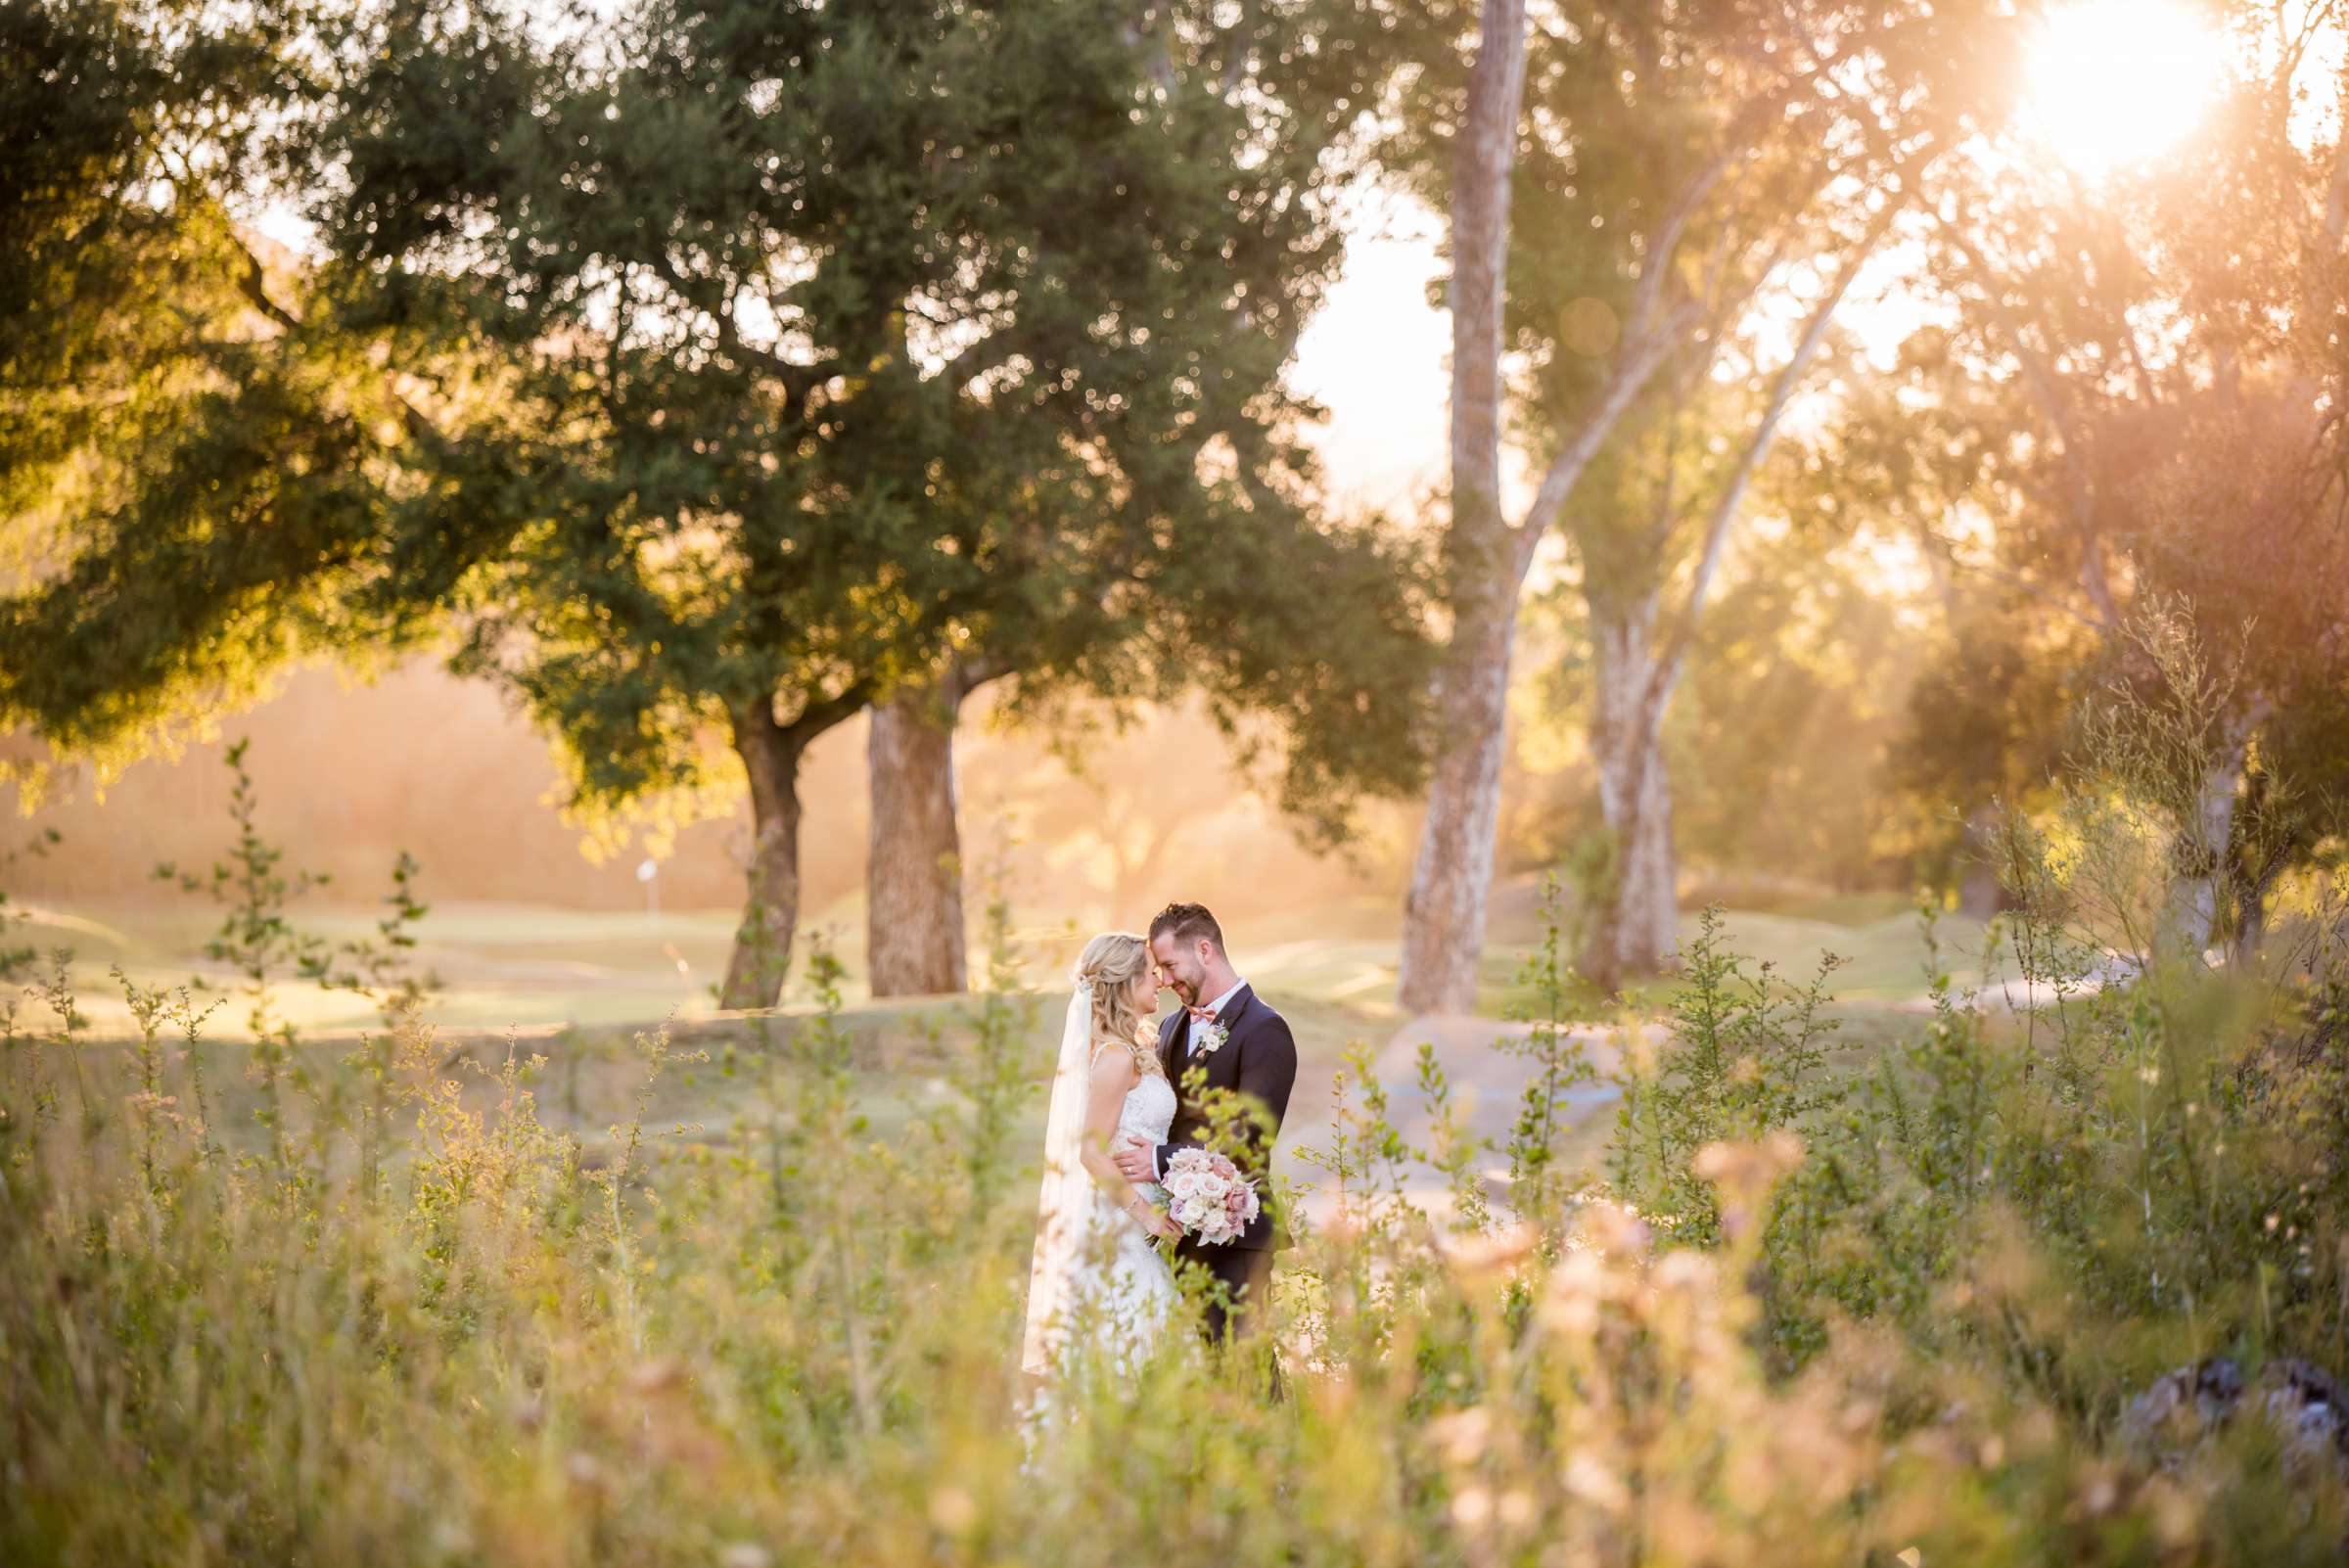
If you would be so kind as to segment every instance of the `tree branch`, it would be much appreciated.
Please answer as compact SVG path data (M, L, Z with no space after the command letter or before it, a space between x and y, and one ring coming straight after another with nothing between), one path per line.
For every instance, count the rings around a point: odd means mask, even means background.
M1466 110L1455 151L1452 267L1450 289L1452 346L1450 422L1452 530L1479 553L1507 532L1500 487L1502 359L1512 174L1516 161L1527 57L1524 0L1484 0L1477 57L1472 69Z
M1643 696L1639 717L1643 728L1659 715L1691 646L1730 532L1752 480L1773 443L1794 396L1824 341L1848 291L1892 226L1903 204L1887 203L1854 250L1812 314L1790 357L1775 380L1768 404L1710 514L1685 604L1667 645L1651 663L1648 689Z
M235 227L223 220L222 227L243 264L234 281L239 294L251 306L291 336L302 331L302 321L267 295L265 268L260 258ZM450 438L390 382L390 372L385 373L384 391L400 408L402 424L412 438L444 451L454 445Z
M810 700L789 723L777 722L776 727L782 741L796 752L802 752L823 733L852 717L870 704L875 691L869 677L859 677L835 696Z
M1652 328L1666 280L1670 275L1680 243L1700 206L1733 163L1741 148L1733 142L1721 150L1695 172L1679 193L1641 260L1641 268L1624 329L1626 341L1647 336Z
M2064 469L2074 530L2083 546L2080 579L2105 634L2110 637L2123 623L2105 567L2092 479L2086 465L2076 422L2051 366L2033 347L2001 296L1999 274L1973 243L1956 224L1943 225L1956 246L1980 275L1985 305L2009 342L2036 400L2055 432Z
M1515 570L1520 583L1528 573L1542 541L1560 514L1574 486L1621 418L1701 315L1701 305L1691 299L1677 305L1661 329L1639 341L1627 343L1598 397L1545 470L1537 493L1516 532Z
M950 662L944 682L946 700L956 708L971 695L985 685L1012 674L1015 667L1009 659L984 652L958 656Z
M713 300L708 295L718 285L715 279L698 279L683 270L664 245L653 248L652 256L655 269L683 301L714 322L722 346L740 362L763 368L783 383L788 416L805 407L809 394L842 368L837 358L821 357L812 365L803 365L746 341L725 300Z

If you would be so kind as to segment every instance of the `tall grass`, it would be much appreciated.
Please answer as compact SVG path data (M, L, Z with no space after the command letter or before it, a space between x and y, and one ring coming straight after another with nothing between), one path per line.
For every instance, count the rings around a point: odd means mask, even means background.
M447 1052L418 1007L394 1007L383 1035L339 1057L280 1032L250 1050L207 1042L196 995L132 990L137 1040L93 1048L75 1034L70 965L53 961L8 1033L0 1094L0 1560L11 1564L448 1563L1625 1564L2337 1562L2349 1531L2337 1453L2298 1450L2254 1413L2170 1444L2125 1436L2128 1402L2165 1370L2210 1356L2343 1367L2345 1051L2339 930L2310 939L2299 978L2274 986L2179 966L2019 1016L1958 994L1939 973L1912 1038L1878 1055L1836 1050L1821 992L1750 972L1706 927L1659 1050L1628 1071L1625 1120L1598 1170L1562 1165L1559 1091L1589 1072L1561 1020L1563 971L1538 972L1531 1084L1496 1196L1431 1053L1416 1086L1439 1107L1431 1148L1412 1149L1360 1051L1317 1158L1330 1201L1283 1260L1275 1319L1290 1398L1273 1404L1183 1336L1128 1378L1074 1374L1053 1424L1023 1436L1017 1326L1034 1206L1033 1153L1009 1132L1046 1065L998 920L988 983L957 1044L956 1090L882 1135L863 1122L837 963L816 944L805 979L812 1008L767 1022L748 1057L699 1058L655 1030L635 1040L632 1111L599 1137L541 1120L542 1058ZM722 1129L661 1125L662 1084L683 1072L722 1085ZM1454 1201L1420 1202L1428 1168Z

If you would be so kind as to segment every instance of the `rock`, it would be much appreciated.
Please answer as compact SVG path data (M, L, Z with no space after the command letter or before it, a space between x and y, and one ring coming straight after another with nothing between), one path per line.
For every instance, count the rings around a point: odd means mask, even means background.
M2179 1451L2198 1445L2209 1432L2230 1418L2239 1404L2244 1386L2239 1367L2231 1358L2219 1357L2166 1373L2130 1404L2119 1428L2126 1444L2173 1462Z
M2288 1457L2301 1462L2327 1461L2338 1465L2349 1458L2349 1406L2345 1406L2341 1388L2333 1378L2308 1361L2286 1359L2269 1362L2256 1385L2263 1412L2283 1442Z
M2232 1358L2217 1357L2166 1373L2131 1402L2119 1424L2122 1442L2169 1469L2199 1450L2241 1409L2248 1391L2252 1406L2276 1433L2293 1466L2321 1463L2349 1469L2349 1408L2338 1383L2321 1368L2293 1358L2269 1361L2247 1391L2240 1367Z

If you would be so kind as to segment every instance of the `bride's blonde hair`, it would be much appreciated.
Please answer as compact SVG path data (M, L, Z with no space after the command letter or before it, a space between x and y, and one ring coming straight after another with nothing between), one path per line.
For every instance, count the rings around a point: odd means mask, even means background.
M1130 1046L1138 1068L1146 1075L1161 1071L1155 1053L1143 1045L1143 1025L1133 1003L1132 986L1151 960L1148 946L1142 936L1111 931L1095 936L1083 947L1074 976L1077 983L1089 989L1093 1037L1096 1041L1105 1037Z

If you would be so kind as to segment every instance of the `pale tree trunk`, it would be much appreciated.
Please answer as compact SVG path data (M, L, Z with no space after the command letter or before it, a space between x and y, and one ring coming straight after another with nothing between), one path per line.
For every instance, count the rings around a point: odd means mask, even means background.
M1408 1013L1472 1010L1496 849L1508 678L1521 568L1500 505L1501 342L1510 198L1526 66L1524 0L1486 0L1456 157L1451 242L1451 520L1447 537L1454 625L1437 692L1438 727L1427 809L1406 907L1398 999Z
M1960 853L1966 857L1958 885L1959 911L1968 918L1987 923L2001 912L2004 903L1998 848L1999 814L1995 807L1984 803L1967 815L1963 828L1964 844Z
M1582 966L1585 976L1610 992L1628 977L1657 974L1668 966L1677 947L1677 880L1669 778L1661 754L1662 696L1670 680L1658 669L1653 642L1658 597L1651 592L1621 612L1592 612L1596 687L1590 738L1597 763L1601 813L1612 842L1611 874L1590 918Z
M1638 803L1633 822L1633 843L1622 887L1619 960L1625 973L1652 976L1676 966L1679 942L1675 830L1670 784L1657 736L1651 733L1646 741Z
M2232 832L2235 800L2243 778L2240 753L2232 760L2218 760L2210 767L2193 807L2193 819L2174 843L2173 857L2179 871L2170 891L2164 922L2163 945L2176 956L2198 960L2208 948L2218 926L2224 868L2220 862Z
M1500 505L1500 458L1504 287L1510 228L1510 195L1526 71L1526 15L1523 0L1484 0L1478 50L1456 145L1451 222L1451 514L1445 541L1453 630L1438 684L1434 769L1405 918L1398 1001L1408 1012L1465 1011L1472 1008L1496 852L1508 683L1519 593L1538 550L1578 481L1631 406L1673 355L1699 335L1709 305L1702 295L1675 285L1681 249L1703 204L1737 161L1736 145L1723 148L1674 194L1644 251L1621 340L1603 384L1589 404L1562 429L1524 519L1512 528ZM1825 307L1829 314L1859 265L1856 257ZM1757 133L1769 117L1765 105L1740 122ZM1891 220L1891 205L1861 251L1870 250ZM1802 357L1814 350L1823 326L1816 327Z
M1473 623L1457 623L1440 689L1441 726L1420 844L1406 908L1398 1000L1407 1013L1472 1012L1497 845L1505 728L1505 707L1514 626L1514 579L1510 580L1512 603Z
M1656 634L1663 588L1654 583L1634 594L1598 594L1589 599L1596 663L1596 695L1591 739L1598 761L1602 813L1613 843L1612 872L1591 921L1582 964L1587 978L1611 992L1628 977L1657 974L1670 966L1677 952L1677 875L1670 784L1661 750L1663 727L1750 484L1775 439L1788 408L1855 278L1892 224L1896 208L1887 206L1817 303L1787 362L1776 374L1767 405L1704 521L1684 605L1668 640Z
M2296 835L2285 837L2262 830L2268 808L2274 802L2272 777L2264 772L2248 777L2236 816L2238 830L2246 814L2251 818L2250 842L2228 856L2228 884L2232 892L2234 919L2229 936L2228 958L2231 965L2242 965L2257 959L2265 948L2270 932L2269 899L2277 884L2295 858Z
M2168 955L2199 960L2221 933L2224 894L2238 804L2244 787L2251 737L2268 714L2264 703L2228 718L2206 761L2186 820L2172 846L2171 858L2175 870L2159 936L2160 946Z
M877 997L960 992L968 981L953 750L960 692L949 685L908 692L871 711L868 743L870 848L868 863L868 959L872 993Z
M733 716L734 742L749 779L754 833L747 866L748 898L720 992L720 1006L732 1009L769 1008L777 1004L788 969L801 893L799 843L802 808L796 781L806 741L799 726L785 727L774 720L771 700L761 699L739 709Z

